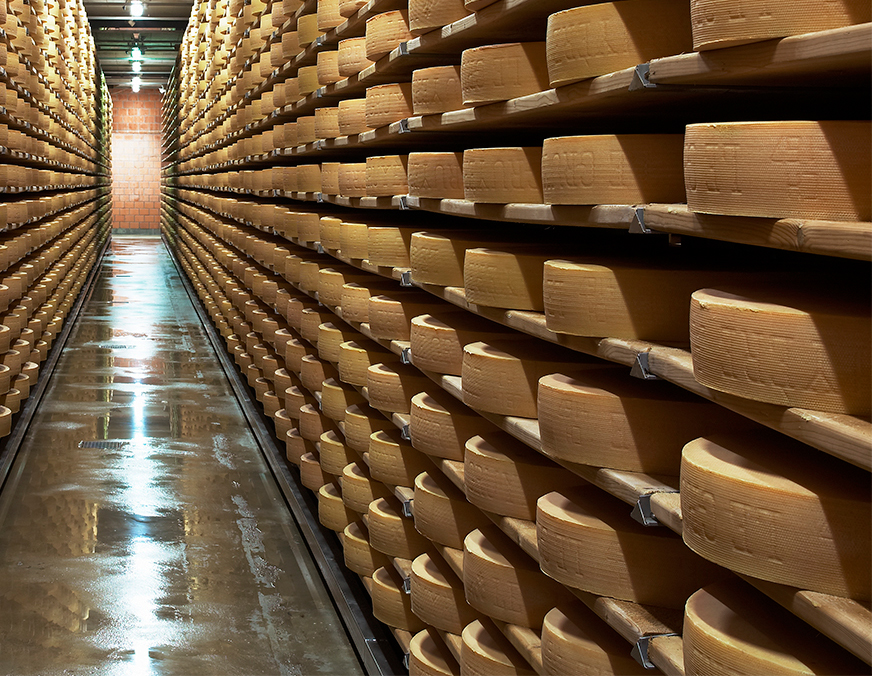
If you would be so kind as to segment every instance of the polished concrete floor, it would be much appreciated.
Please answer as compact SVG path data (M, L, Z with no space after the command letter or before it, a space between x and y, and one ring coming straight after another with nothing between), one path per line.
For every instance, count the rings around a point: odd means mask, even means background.
M360 666L290 514L281 497L161 241L156 237L115 237L94 291L73 331L0 497L0 674L82 675L357 674Z

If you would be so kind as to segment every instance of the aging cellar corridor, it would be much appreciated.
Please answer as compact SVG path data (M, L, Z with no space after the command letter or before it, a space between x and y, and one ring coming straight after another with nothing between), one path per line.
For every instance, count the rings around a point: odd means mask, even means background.
M114 236L92 294L82 310L0 496L0 674L116 674L125 676L211 674L349 674L363 673L312 560L160 238Z

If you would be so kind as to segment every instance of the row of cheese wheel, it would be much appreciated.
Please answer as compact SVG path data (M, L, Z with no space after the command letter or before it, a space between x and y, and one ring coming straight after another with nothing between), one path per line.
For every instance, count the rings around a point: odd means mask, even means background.
M567 244L505 243L506 237L477 231L434 230L422 231L409 227L360 223L267 205L273 212L282 211L276 231L301 241L315 242L350 259L366 259L378 266L411 268L411 277L418 284L464 288L467 301L478 306L544 312L547 328L561 334L690 344L696 380L714 390L772 404L856 415L868 415L872 353L869 306L860 288L837 299L826 288L837 277L813 278L771 265L764 274L752 264L741 268L702 261L692 254L651 257L649 248L634 254L628 244L587 246L584 256L571 257ZM459 331L472 344L475 330L461 328L466 316L438 313L425 319L414 315L427 313L426 301L407 293L405 310L394 309L393 319L383 310L375 328L378 336L394 340L412 340L413 357L422 369L461 376L462 346L455 337ZM292 254L280 243L263 238L263 255L283 278L350 310L341 286L346 281L380 283L382 293L391 283L351 269L336 275L330 296L321 289L319 257L303 250ZM197 192L183 191L185 197L211 209L255 219L266 214L261 205L253 205L253 214L226 197L197 197ZM536 418L536 386L526 387L523 374L512 381L527 392L524 405L490 412ZM522 351L503 364L542 363L543 376L558 353L537 358ZM516 334L491 326L483 335L488 341L512 339ZM785 338L803 359L788 363L782 359ZM484 393L508 374L502 372L494 378L481 381ZM754 370L736 368L736 364L746 364L753 354ZM502 353L513 354L509 346L494 344ZM723 340L726 331L734 339Z
M360 162L331 162L241 171L239 177L226 173L182 175L178 184L216 188L238 187L254 192L271 191L318 193L348 197L409 195L434 199L463 199L476 203L525 203L563 205L632 204L687 202L690 209L698 213L775 218L803 218L864 221L872 220L872 201L862 187L872 181L870 153L872 126L869 122L755 122L688 125L685 134L633 134L560 137L546 139L541 147L474 148L459 152L414 152L407 155L371 156ZM798 179L793 168L798 160L816 167L814 173ZM272 131L273 139L284 132Z
M546 421L543 440L555 433L547 431L552 423L558 438L572 438L574 434L566 425L561 414L569 409L575 418L585 414L594 420L598 414L595 406L579 404L586 386L594 399L606 400L608 391L621 392L620 380L600 371L602 365L538 349L533 339L497 340L467 344L456 334L446 345L456 345L455 351L462 349L461 367L464 401L476 409L503 415L537 417L536 381L541 377L539 399L545 401L556 413L551 424ZM379 409L393 413L411 413L414 424L416 411L426 410L413 394L422 390L431 392L435 389L426 378L399 363L399 358L362 337L354 330L343 330L321 324L322 319L332 317L330 311L309 307L296 319L303 338L319 340L318 359L298 341L288 341L282 345L285 364L292 367L299 363L304 384L319 390L325 376L353 385L367 387L369 401ZM344 272L327 262L325 268L314 264L319 282L318 290L328 305L343 303L343 317L346 307L360 306L360 300L368 298L371 305L385 305L383 295L373 298L384 291L353 282L343 284L341 294L337 295L336 283L345 281ZM532 519L532 503L527 499L526 506L510 507L506 515ZM484 448L495 446L482 441L477 456L506 456ZM453 411L451 430L460 430L463 417ZM348 316L366 324L369 318L362 309ZM574 378L551 374L565 368L571 373L587 369ZM705 434L718 432L716 417L709 417L710 426ZM469 471L486 479L492 472L492 466L476 474L474 467ZM456 459L459 452L441 450L434 453ZM542 494L520 489L515 492L536 497ZM609 414L616 421L622 414L618 407ZM721 431L737 424L725 418ZM626 426L630 431L634 422L624 412ZM513 454L519 458L525 456L516 443ZM788 444L782 455L797 454ZM465 458L470 450L468 443L459 455ZM491 507L488 511L505 513L506 505L498 509ZM442 439L431 448L448 447ZM495 445L505 447L510 441L504 439ZM292 283L306 290L299 279ZM313 321L306 326L306 315ZM352 277L361 275L350 270ZM411 356L416 359L414 345ZM820 587L810 584L796 586Z
M502 616L507 621L518 621L522 623L542 624L542 619L536 619L541 613L541 607L534 611L531 606L528 610L534 614L532 621L529 615L519 614L506 601L503 595L508 589L511 598L525 598L524 594L536 589L536 584L512 587L505 584L500 585L486 584L482 580L492 580L495 575L510 582L518 575L518 565L505 565L509 561L500 551L499 543L505 546L506 541L500 533L492 528L485 527L465 537L464 576L468 557L470 572L469 582L466 586L468 599L471 586L474 601L469 601L473 608L477 604L496 616ZM342 496L343 500L348 499L353 507L359 510L362 506L358 498L352 497L360 493L354 483L363 483L363 496L371 527L376 529L376 540L381 548L396 556L411 557L415 550L409 548L412 544L410 537L414 540L413 534L400 525L400 533L395 532L401 521L396 509L391 509L389 494L383 491L380 499L371 480L367 479L368 472L358 463L353 467L343 467ZM301 465L305 483L308 475L310 485L320 490L321 498L320 502L324 507L321 513L329 513L330 499L334 504L338 492L335 486L329 489L324 488L324 478L323 473L325 462L329 471L337 471L337 458L339 464L349 459L348 450L343 447L336 434L328 431L321 433L320 463L312 451L298 456L291 448L299 445L289 443L289 455ZM410 621L410 613L402 603L403 597L399 590L399 585L389 566L382 565L380 569L367 571L373 575L374 604L384 619L394 626L400 626L412 629L416 628L414 621ZM428 604L426 598L426 591L434 592L434 584L437 585L449 576L444 567L437 572L431 559L416 557L412 570L412 583L413 595L410 603L415 604L416 600L415 589L425 589L424 597L418 596L419 606L418 612L439 624L450 621L452 616L447 621L445 616L452 605L444 603ZM416 480L415 514L416 525L420 531L428 533L429 537L434 537L444 540L445 524L450 522L442 518L430 519L431 524L429 531L426 524L427 516L426 490L419 495L418 487L428 486L428 480L422 476ZM346 432L350 423L354 421L356 428L360 423L360 419L365 417L367 421L364 426L367 432L370 428L372 417L360 415L354 411L362 411L360 406L354 406L345 413ZM510 554L511 561L520 565L533 580L544 580L535 568L521 564L524 559ZM711 641L710 634L716 634L720 623L720 617L707 617L712 626L710 630L701 632L701 639L704 645L706 640ZM477 625L469 633L470 648L475 653L475 648L480 645L481 631ZM554 610L547 614L552 617L552 622L564 627L572 625L562 616L561 611ZM353 527L350 523L345 529L345 539L349 542L349 536L360 535L363 531L362 526ZM545 502L553 510L553 504L565 506L565 497L547 496L551 499ZM545 646L551 624L546 621L542 632L543 640L543 652L547 650ZM366 434L361 440L355 433L348 437L349 442L358 437L358 449L366 449L359 444L366 439ZM378 454L370 443L369 448L370 465ZM713 593L717 596L717 587L706 591L704 597L698 595L693 598L707 598ZM690 614L691 605L689 605L689 620L699 622L696 611ZM300 430L306 429L304 422L304 413L301 409L300 418ZM560 650L551 648L553 658L560 660ZM456 590L445 592L443 584L441 591L456 598ZM436 534L432 524L437 524L443 535ZM559 557L565 556L564 547L558 547ZM486 619L476 621L484 627L489 626ZM444 631L458 631L457 625L452 625ZM309 429L306 435L312 437L317 430L317 424L315 430ZM342 525L342 519L331 521L334 526ZM734 625L748 618L733 618ZM374 439L380 436L377 431L370 436ZM375 502L365 503L369 498L377 498ZM794 657L787 655L785 659L796 661ZM840 668L849 662L839 661ZM578 648L572 641L569 648ZM490 641L500 642L491 635ZM429 481L430 493L435 493ZM762 633L771 633L770 627ZM566 673L555 670L548 673ZM505 572L500 574L501 567L505 567ZM560 515L566 511L558 509ZM354 565L361 565L357 559ZM543 561L548 555L543 553ZM509 659L504 654L502 660ZM771 637L767 636L766 639L771 642ZM464 627L464 639L467 633ZM386 535L393 531L393 536ZM691 673L698 673L695 668ZM450 541L456 545L456 540ZM577 653L573 658L578 659ZM367 551L371 553L371 546ZM718 610L723 613L728 611ZM419 523L419 511L421 516Z

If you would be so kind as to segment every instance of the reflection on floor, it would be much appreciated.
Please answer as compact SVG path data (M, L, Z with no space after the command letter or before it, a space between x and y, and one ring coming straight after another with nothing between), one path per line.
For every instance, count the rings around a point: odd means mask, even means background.
M242 415L159 238L125 237L114 240L95 290L71 336L0 499L0 674L45 674L351 674L362 673L332 605Z

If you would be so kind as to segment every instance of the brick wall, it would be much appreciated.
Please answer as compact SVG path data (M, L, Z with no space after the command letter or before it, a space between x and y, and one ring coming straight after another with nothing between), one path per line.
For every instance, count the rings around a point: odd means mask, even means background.
M159 229L159 206L161 147L161 109L160 92L149 88L136 93L128 88L112 88L113 112L112 160L113 170L112 197L113 201L113 227L128 229Z

